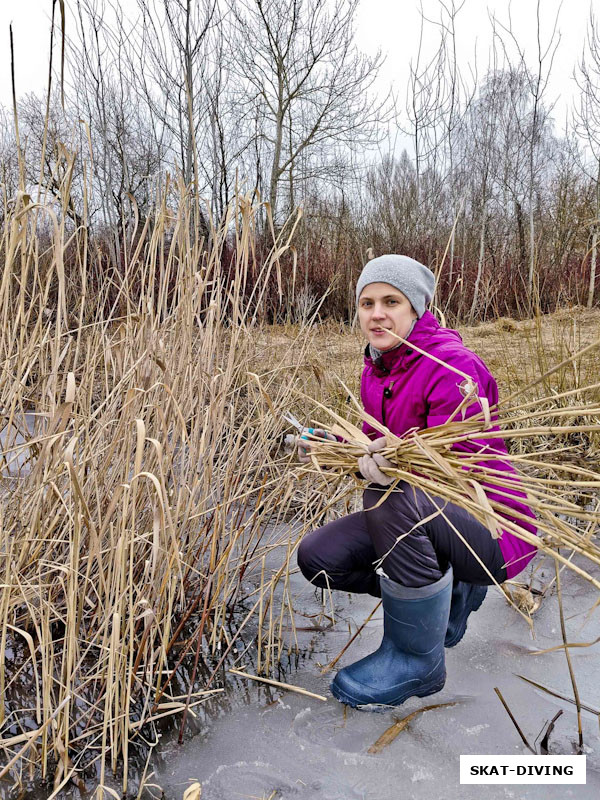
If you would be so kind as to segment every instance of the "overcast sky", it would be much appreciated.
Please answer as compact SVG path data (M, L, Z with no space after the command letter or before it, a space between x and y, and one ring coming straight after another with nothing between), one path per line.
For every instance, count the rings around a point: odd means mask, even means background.
M47 79L50 14L53 0L20 0L15 3L0 0L0 103L11 104L9 24L12 20L15 43L17 94L44 90ZM392 82L398 95L403 109L410 59L416 59L420 28L419 0L362 0L357 22L357 40L364 52L375 53L379 47L387 57L379 82L382 91ZM476 47L478 75L482 76L487 67L492 37L488 14L494 14L502 24L508 25L510 7L513 30L531 65L535 65L537 54L536 19L536 0L520 0L511 4L506 0L466 0L457 20L457 41L461 67L466 74L468 63L474 64ZM583 50L591 0L565 0L559 14L558 26L561 36L548 92L551 98L561 96L554 113L558 127L562 128L567 110L577 88L571 74ZM559 0L541 0L542 42L547 45L560 4ZM425 27L424 51L432 52L440 36L433 25ZM439 5L436 0L422 0L425 14L434 19L439 18ZM135 0L123 0L121 6L135 10ZM67 32L73 21L67 17ZM58 49L54 55L58 64Z

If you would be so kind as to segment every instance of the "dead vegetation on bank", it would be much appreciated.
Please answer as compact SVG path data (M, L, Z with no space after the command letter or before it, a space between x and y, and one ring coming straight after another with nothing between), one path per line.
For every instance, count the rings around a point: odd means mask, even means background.
M446 323L451 327L456 327L466 345L482 357L497 380L501 397L519 391L555 366L568 359L597 340L600 335L600 309L573 307L531 319L517 320L504 317L494 321L471 326ZM316 352L309 355L328 372L335 371L343 377L348 376L347 386L357 388L363 361L364 342L358 326L350 326L327 320L318 325L315 338ZM600 381L600 349L588 353L583 357L565 365L558 374L541 382L541 386L557 392L564 386L574 388ZM267 339L276 349L289 345L296 336L296 326L271 326ZM540 393L532 390L529 395L532 399Z
M127 791L129 754L134 741L156 742L155 720L180 712L182 731L188 714L216 688L224 663L244 665L244 653L234 656L240 632L251 624L256 630L256 670L267 675L294 645L293 604L287 581L289 562L303 533L332 514L347 512L356 499L354 482L302 471L281 445L289 427L281 414L291 410L304 421L324 418L324 407L349 420L362 364L362 343L356 331L312 317L295 326L273 328L260 322L263 292L273 283L282 286L281 259L289 249L293 221L276 233L266 261L257 266L253 244L258 207L243 195L235 199L225 220L213 226L208 251L199 235L194 202L180 185L174 230L164 202L131 236L124 277L112 272L100 286L91 278L103 269L102 254L90 247L85 228L66 230L64 219L22 197L6 211L0 249L4 269L0 289L0 406L3 415L2 490L4 498L0 528L0 745L5 755L5 768L17 786L36 774L53 779L54 797L69 780L95 775L99 797L105 796L107 773L121 772L123 792ZM547 319L523 324L517 337L506 322L465 331L465 340L485 357L507 392L531 382L539 352L555 360L585 341L588 331L587 317L547 344ZM562 401L582 407L594 399L584 388L597 366L598 350L565 365L531 389L531 398L563 393ZM51 221L52 237L48 252L40 253L36 227L41 217ZM571 445L587 460L598 451L592 433ZM536 342L526 376L514 377L528 342ZM79 253L78 273L64 273L67 246ZM225 268L225 234L229 233L232 270ZM207 679L199 681L201 662L210 661ZM249 274L259 275L251 291L246 290ZM250 575L260 583L257 591L246 586ZM117 295L107 315L107 293ZM494 370L491 354L506 367ZM277 568L266 558L276 550Z
M276 407L288 407L313 337L308 328L299 330L293 346L266 354L259 346L261 291L281 277L279 259L286 249L293 224L279 232L251 294L244 291L249 272L254 268L253 237L257 209L240 195L220 225L213 228L208 253L194 221L195 207L184 187L179 188L177 225L167 237L164 207L131 237L128 266L111 313L106 314L106 292L115 290L116 271L98 291L92 278L102 267L101 253L88 246L85 228L66 231L64 219L22 197L7 213L0 241L3 276L0 288L0 406L3 418L2 479L3 502L0 529L0 745L6 758L2 776L9 771L18 786L34 774L53 779L54 792L82 774L97 776L99 797L105 795L107 772L122 772L123 791L127 791L127 758L134 741L157 741L152 721L183 711L181 725L220 680L220 663L233 648L232 618L245 596L245 576L258 570L271 545L262 539L265 528L286 517L295 479L280 448L285 422L265 407L264 389ZM41 254L35 228L41 216L52 220L53 234L49 252ZM65 275L64 254L74 244L80 257L78 273ZM261 596L235 623L238 629L267 608ZM233 277L223 268L225 235L233 236ZM205 685L199 686L199 664L208 658L215 666Z

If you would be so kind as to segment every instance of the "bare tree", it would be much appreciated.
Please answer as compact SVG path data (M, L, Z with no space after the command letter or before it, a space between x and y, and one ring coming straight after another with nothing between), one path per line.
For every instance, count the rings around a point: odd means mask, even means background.
M404 131L412 140L415 160L417 199L420 209L421 228L431 231L433 218L439 221L440 196L443 191L452 199L447 222L452 223L459 210L462 175L458 158L462 156L462 151L457 152L456 146L475 88L469 89L459 69L456 50L456 19L465 2L458 4L454 0L439 0L439 20L428 19L421 6L420 32L416 59L410 63L406 108L409 125ZM439 35L437 48L428 61L424 58L425 24L435 27ZM450 224L450 237L449 278L452 279L455 244L455 230ZM425 174L429 192L423 191Z
M444 83L443 75L445 66L446 44L447 31L445 27L440 28L440 40L437 50L430 60L423 64L423 50L426 18L421 8L420 31L416 59L411 61L409 67L409 80L407 89L406 112L410 127L403 131L411 137L414 153L417 202L420 206L422 201L422 174L427 167L436 169L439 144L438 136L441 125Z
M146 98L153 110L153 115L161 120L167 127L175 140L184 181L189 185L194 180L198 192L200 188L197 161L198 127L205 110L203 90L208 59L206 48L209 31L219 20L216 0L137 0L141 15L141 34L140 53L144 54L145 71L138 76Z
M366 230L366 239L376 252L413 252L417 246L419 235L419 215L416 168L414 162L404 150L398 159L389 154L384 155L380 163L371 167L368 171L365 183L367 199L364 209L364 215L367 221Z
M0 183L6 193L7 197L12 197L17 190L19 182L19 169L13 118L4 107L0 105ZM4 214L4 209L2 209L2 217Z
M439 0L439 21L427 20L441 30L440 46L435 73L437 107L431 121L434 140L432 151L435 155L439 151L444 163L441 168L451 202L451 222L455 220L461 206L463 189L462 182L463 174L461 162L464 156L464 151L456 146L463 136L461 135L476 87L476 74L471 87L467 84L458 65L456 28L458 15L464 6L464 0L457 5L456 0ZM448 258L448 275L452 284L455 253L455 238L456 226L452 224L450 235L450 244ZM425 19L422 9L421 18Z
M495 91L494 79L485 83L480 91L479 96L470 109L467 127L469 180L472 202L475 212L479 218L479 244L477 260L477 269L469 317L472 323L477 312L480 298L479 293L481 285L485 260L487 225L490 201L493 193L495 146L498 117L500 112L501 94Z
M91 205L89 217L94 220L98 209L104 229L110 233L112 256L116 264L120 257L123 227L133 215L132 203L144 217L153 199L153 177L163 166L168 141L164 126L154 119L136 90L136 75L140 69L132 69L131 60L136 24L125 18L120 5L108 3L104 0L77 0L75 33L70 42L70 82L67 87L68 106L80 135L79 148L82 156L87 154L94 179L88 200Z
M317 152L320 145L334 144L348 148L363 148L373 145L380 136L379 124L384 114L385 101L375 99L369 92L382 60L380 54L370 58L360 53L355 46L353 23L358 0L264 0L238 0L229 4L233 25L231 33L239 86L238 103L249 119L251 109L260 108L262 120L260 136L266 146L264 156L268 161L268 195L274 214L278 213L279 197L284 180L288 186L287 211L294 200L294 189L300 158ZM321 151L320 158L328 157Z
M591 10L588 26L586 49L576 72L575 77L581 93L574 114L575 130L584 141L591 159L583 160L583 169L594 184L594 212L591 224L591 255L590 274L587 297L587 307L591 309L594 299L597 267L598 237L600 226L600 32L597 20Z
M560 5L555 15L552 32L546 43L542 43L540 10L541 12L541 0L536 1L536 70L530 73L527 65L525 52L519 43L513 29L509 6L508 10L509 20L507 27L495 19L494 34L499 38L511 69L515 69L518 75L528 75L528 90L531 100L531 124L522 129L522 135L527 139L528 147L529 182L528 200L529 210L529 264L527 286L530 295L532 291L536 259L535 246L534 201L537 175L541 167L539 156L541 140L541 133L549 118L553 107L545 102L545 96L557 48L560 42L560 34L557 29ZM516 49L517 55L516 64L512 65L505 40L497 29L501 27Z

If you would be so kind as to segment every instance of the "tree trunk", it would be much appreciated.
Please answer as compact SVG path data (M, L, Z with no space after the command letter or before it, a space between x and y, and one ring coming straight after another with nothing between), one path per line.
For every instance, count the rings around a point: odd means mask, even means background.
M270 180L270 199L271 211L274 221L276 216L276 207L278 191L278 185L281 172L280 167L282 146L284 113L283 110L283 93L284 89L282 77L280 73L279 80L279 101L277 110L276 123L275 143L273 157Z
M596 267L597 261L597 243L598 235L597 228L595 228L593 234L592 240L591 261L590 277L588 295L587 304L587 308L591 309L593 305L594 294L595 290Z
M484 210L480 234L480 243L478 265L473 297L469 318L471 325L474 318L475 312L479 298L479 290L481 282L484 261L485 247L485 231L486 223L485 208Z
M525 265L527 259L526 256L526 249L524 228L523 221L523 216L521 204L517 201L515 201L515 207L518 236L518 244L519 264L521 268Z
M529 261L528 284L528 290L531 296L533 289L534 268L535 262L534 226L533 196L530 201L529 218Z
M600 160L598 163L598 170L596 182L596 210L592 242L591 263L589 287L588 293L587 308L592 308L594 298L597 260L598 226L600 225Z
M450 287L452 286L453 272L453 268L455 248L455 229L453 225L451 234L451 238L449 254L449 263L448 278Z

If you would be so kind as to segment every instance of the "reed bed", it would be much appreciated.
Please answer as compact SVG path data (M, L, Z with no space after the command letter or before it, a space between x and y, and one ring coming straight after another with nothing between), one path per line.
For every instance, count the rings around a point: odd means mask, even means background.
M290 513L294 477L280 447L286 422L265 409L265 390L275 406L288 406L312 341L310 318L300 325L290 346L276 350L264 345L263 294L280 281L294 222L273 233L272 247L259 265L254 251L257 217L265 208L240 193L222 221L212 221L209 242L199 237L198 207L183 185L172 186L158 201L154 217L136 223L125 238L124 269L110 268L84 229L69 229L63 209L32 203L26 195L5 203L0 249L4 269L0 289L0 403L4 432L0 464L3 495L0 529L0 745L5 755L5 768L18 786L37 774L53 783L53 797L70 780L95 775L99 797L108 795L107 774L121 773L123 793L128 789L128 757L135 742L157 741L153 721L182 711L183 727L194 706L216 693L221 671L201 682L200 670L223 659L250 615L239 615L249 576L256 575L274 542L263 540L264 531ZM283 553L292 552L294 542L286 542Z

